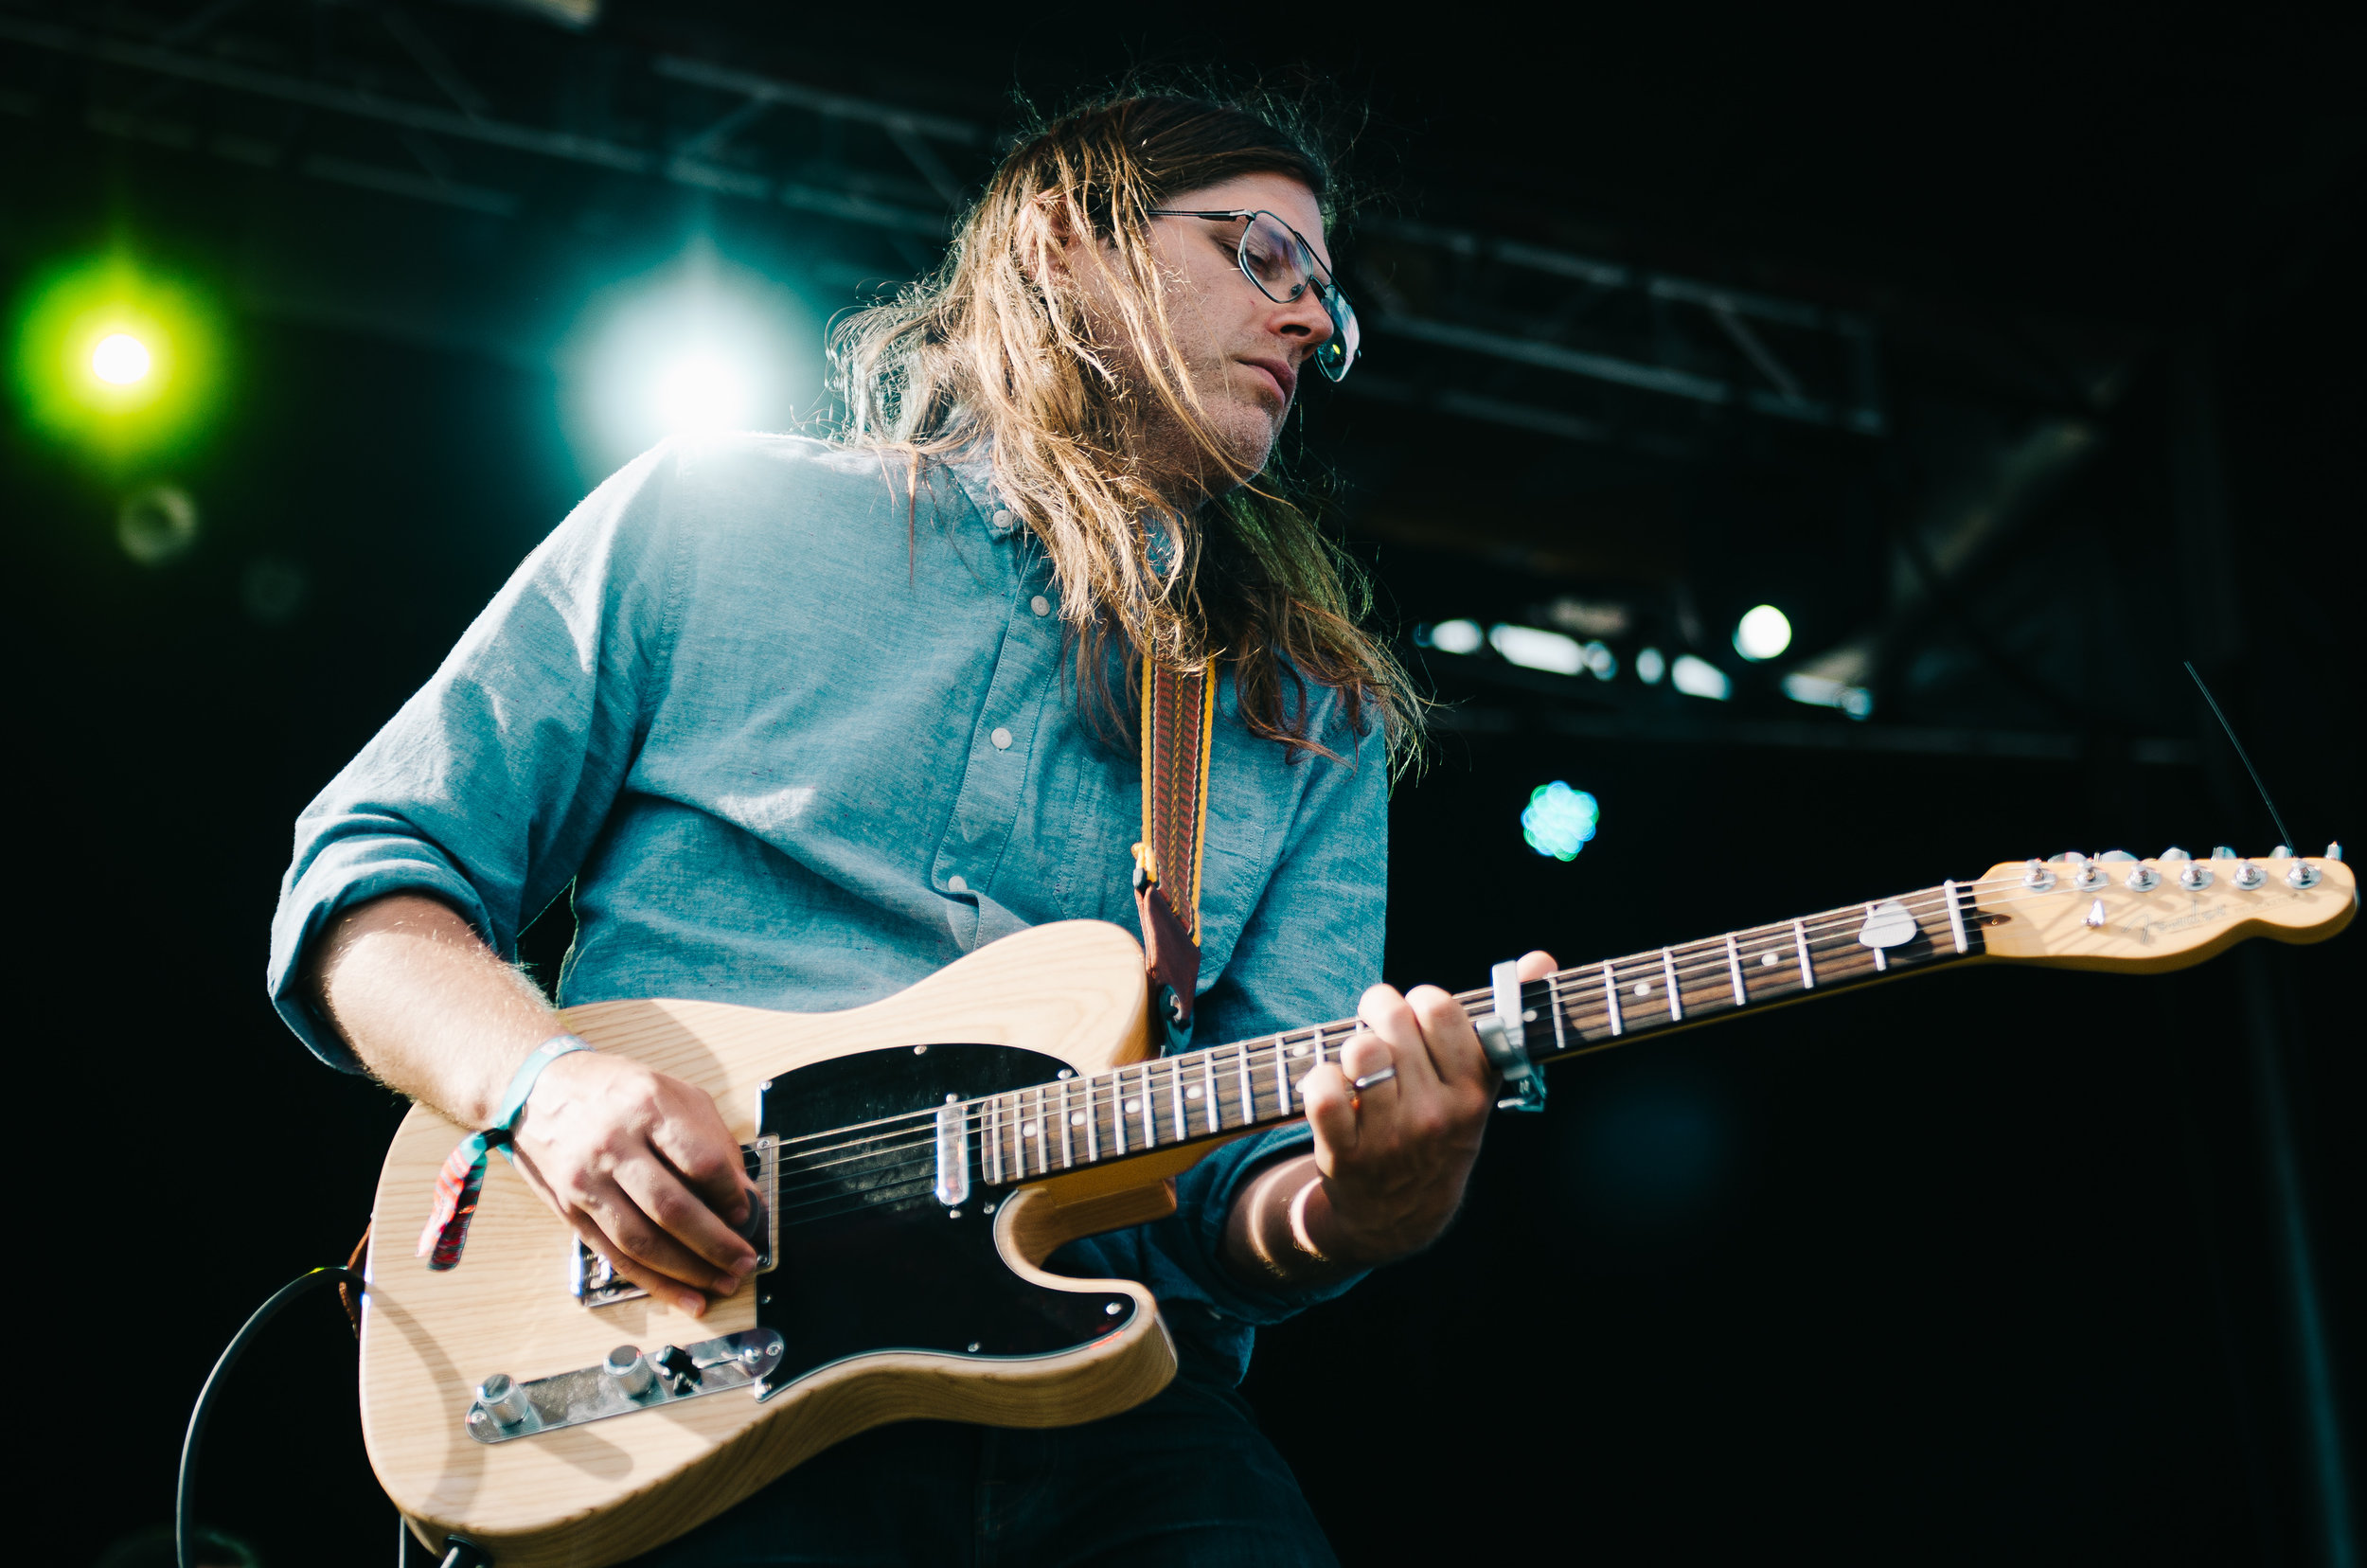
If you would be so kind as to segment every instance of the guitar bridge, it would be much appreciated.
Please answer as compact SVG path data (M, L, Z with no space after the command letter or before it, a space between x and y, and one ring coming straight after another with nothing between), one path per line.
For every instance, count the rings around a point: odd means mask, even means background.
M778 1139L768 1134L741 1146L744 1168L757 1189L749 1218L740 1234L757 1250L756 1274L774 1269L778 1248L777 1184L778 1168ZM601 1308L648 1295L646 1290L617 1273L611 1262L578 1237L571 1239L567 1275L568 1292L585 1308Z

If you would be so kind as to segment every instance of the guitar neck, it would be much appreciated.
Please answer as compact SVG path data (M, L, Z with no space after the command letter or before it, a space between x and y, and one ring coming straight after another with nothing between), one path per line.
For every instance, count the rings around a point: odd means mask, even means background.
M1697 1025L1983 954L1983 928L2002 918L1977 910L1972 888L1947 882L1933 888L1564 970L1521 988L1522 1050L1539 1064L1626 1042L1636 1037ZM1298 1086L1361 1027L1355 1020L1343 1020L1148 1060L1096 1075L1061 1079L973 1101L961 1108L974 1139L975 1170L987 1185L1006 1185L1294 1120L1304 1114ZM1474 990L1454 998L1475 1020L1496 1011L1493 990Z

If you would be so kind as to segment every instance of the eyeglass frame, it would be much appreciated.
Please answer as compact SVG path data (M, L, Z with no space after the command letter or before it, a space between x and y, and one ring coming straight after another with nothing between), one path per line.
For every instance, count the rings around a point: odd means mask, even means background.
M1202 210L1146 208L1148 218L1180 217L1208 220L1253 222L1259 217L1270 218L1298 241L1320 276L1311 274L1288 299L1276 299L1250 268L1245 247L1236 248L1235 258L1241 273L1264 297L1276 304L1292 304L1311 286L1331 323L1334 336L1342 342L1344 357L1337 374L1322 362L1320 347L1314 357L1318 369L1335 384L1344 379L1361 354L1361 342L1352 348L1346 346L1349 325L1357 319L1354 307L1305 236L1280 216L1267 209Z

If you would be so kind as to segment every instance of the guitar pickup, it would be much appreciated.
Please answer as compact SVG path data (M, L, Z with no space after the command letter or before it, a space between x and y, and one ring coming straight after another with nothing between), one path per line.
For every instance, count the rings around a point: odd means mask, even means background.
M775 1266L778 1248L778 1139L770 1133L741 1146L744 1168L756 1187L749 1216L739 1233L758 1252L756 1274L768 1273ZM586 1308L599 1308L647 1296L646 1290L617 1273L611 1262L578 1237L571 1238L566 1278L569 1293Z

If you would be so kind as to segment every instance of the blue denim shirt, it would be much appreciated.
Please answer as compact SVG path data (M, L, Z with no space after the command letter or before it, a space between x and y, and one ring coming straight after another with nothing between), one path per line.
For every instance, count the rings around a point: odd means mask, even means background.
M1041 922L1083 918L1137 925L1128 880L1140 822L1139 759L1085 718L1043 552L997 503L984 469L932 467L910 507L902 460L783 437L740 436L667 443L610 478L529 556L430 680L302 813L274 927L269 981L277 1008L314 1053L348 1072L360 1066L300 989L308 946L344 907L399 890L434 894L464 912L497 953L572 882L578 928L559 982L563 1005L660 995L802 1011L845 1008L888 996L988 941ZM1212 1043L1344 1016L1380 969L1386 850L1385 764L1379 732L1353 734L1331 694L1314 689L1313 732L1344 760L1298 757L1245 730L1229 679L1219 692L1205 835L1198 1040ZM1055 1261L1070 1273L1128 1275L1152 1286L1176 1329L1239 1377L1253 1329L1334 1293L1246 1290L1218 1256L1225 1215L1250 1167L1307 1142L1300 1125L1224 1147L1180 1179L1176 1217L1071 1245Z

